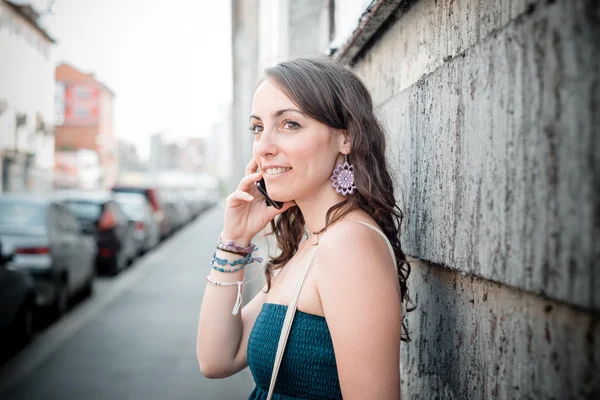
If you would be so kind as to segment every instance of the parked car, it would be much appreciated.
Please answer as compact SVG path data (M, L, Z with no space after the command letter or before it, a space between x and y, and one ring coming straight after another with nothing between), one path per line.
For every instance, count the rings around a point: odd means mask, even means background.
M204 205L199 195L198 191L192 188L183 188L179 190L188 205L188 207L190 210L193 218L197 217L204 209Z
M67 311L70 297L80 291L89 296L92 291L95 274L94 262L96 253L94 240L89 231L81 228L76 218L62 202L53 199L23 195L0 195L0 239L5 247L4 252L14 252L14 257L11 263L13 269L26 272L33 278L35 285L35 302L38 307L50 310L53 316L58 317Z
M136 245L133 231L133 227L119 205L115 202L110 192L67 191L59 193L67 207L76 215L82 226L94 226L97 249L97 256L96 263L98 272L115 275L126 268L136 258Z
M149 201L152 207L155 220L159 223L161 235L161 240L167 237L173 232L174 228L167 214L162 200L160 197L157 189L152 187L115 185L112 189L113 192L118 193L134 193L143 194Z
M160 224L155 220L152 207L144 195L135 193L117 193L112 194L114 199L129 219L130 223L134 225L134 236L137 246L138 254L143 254L157 246L160 241Z
M13 254L4 254L2 251L2 243L0 243L0 357L10 356L13 351L30 341L34 334L35 289L33 281L29 274L18 270L10 269L10 262L13 258Z
M186 225L191 219L191 212L187 203L181 193L177 189L169 188L167 189L162 189L160 193L163 200L166 206L167 212L173 224L175 231Z

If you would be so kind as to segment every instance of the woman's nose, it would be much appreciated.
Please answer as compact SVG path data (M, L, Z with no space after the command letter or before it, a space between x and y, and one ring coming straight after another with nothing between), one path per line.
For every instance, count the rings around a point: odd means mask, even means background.
M276 136L276 132L270 131L265 130L259 137L255 139L254 148L256 154L261 157L265 157L271 155L277 154Z

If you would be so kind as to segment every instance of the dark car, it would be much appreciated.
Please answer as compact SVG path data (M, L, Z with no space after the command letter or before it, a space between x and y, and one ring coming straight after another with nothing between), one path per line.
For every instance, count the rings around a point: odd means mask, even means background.
M10 269L10 261L14 255L2 253L2 243L0 243L0 358L10 356L14 350L29 342L33 336L34 332L33 326L35 303L35 293L33 280L26 272Z
M59 193L67 207L71 210L79 220L82 226L90 225L94 226L97 249L97 270L100 274L105 272L114 276L127 267L136 256L136 246L133 232L134 228L120 207L114 200L110 192L99 192L69 191Z
M118 193L134 193L143 194L149 201L152 207L155 220L159 223L160 227L161 239L163 239L170 235L174 229L172 225L172 221L170 221L166 212L165 207L157 189L152 187L115 185L112 189L113 192Z
M0 195L0 240L4 246L3 253L15 253L10 268L28 273L34 280L36 293L35 302L38 307L50 310L53 316L58 317L67 310L71 296L78 293L91 294L95 272L94 264L96 253L94 238L82 230L76 218L63 203L52 199L22 195Z

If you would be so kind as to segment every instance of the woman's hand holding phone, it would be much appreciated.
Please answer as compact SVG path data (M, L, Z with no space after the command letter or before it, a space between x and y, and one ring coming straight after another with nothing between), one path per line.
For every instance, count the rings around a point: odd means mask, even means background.
M256 187L256 183L263 178L261 172L257 172L258 166L253 157L246 167L245 176L241 179L237 189L232 194L227 197L225 208L224 221L224 228L221 235L223 240L234 240L237 245L247 245L257 233L261 231L273 218L296 204L292 201L284 202L281 210L271 206L268 206L263 196Z

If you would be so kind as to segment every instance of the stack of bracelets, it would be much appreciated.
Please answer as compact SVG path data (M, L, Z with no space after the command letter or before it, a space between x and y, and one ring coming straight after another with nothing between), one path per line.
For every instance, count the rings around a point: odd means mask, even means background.
M252 257L252 253L259 249L252 243L245 247L236 246L233 241L226 243L224 243L220 237L216 249L241 256L244 258L232 261L225 259L218 258L215 251L211 263L212 269L224 273L234 273L242 270L249 264L256 262L260 263L264 260L260 257ZM237 315L242 304L242 287L244 280L233 282L221 282L215 281L208 276L205 278L209 284L216 286L238 286L238 293L236 302L233 308L232 315ZM229 266L233 268L223 268Z

